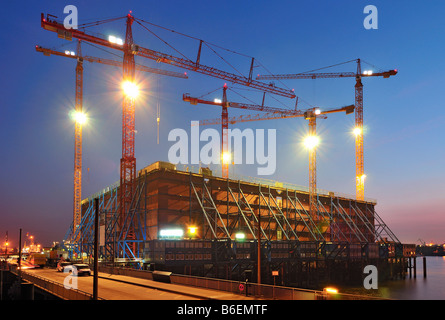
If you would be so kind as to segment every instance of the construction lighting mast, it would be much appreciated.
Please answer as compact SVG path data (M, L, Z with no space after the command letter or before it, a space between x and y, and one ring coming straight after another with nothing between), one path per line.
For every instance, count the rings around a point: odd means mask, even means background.
M293 74L271 75L258 75L256 79L263 80L277 80L300 79L334 78L345 78L352 77L356 78L355 91L355 126L354 133L356 136L355 152L356 162L356 196L357 200L364 200L364 180L366 176L364 172L363 131L363 90L362 77L379 77L388 78L397 74L398 70L396 69L383 72L374 73L371 71L362 72L361 67L361 60L356 58L357 66L357 72L325 73L305 73Z

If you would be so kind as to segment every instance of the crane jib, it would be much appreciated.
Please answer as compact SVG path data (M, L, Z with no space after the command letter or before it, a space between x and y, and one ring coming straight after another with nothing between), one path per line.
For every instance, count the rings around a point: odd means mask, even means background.
M296 97L295 93L291 90L279 88L272 85L253 80L247 77L234 74L207 66L198 64L194 61L184 59L145 48L136 45L132 45L132 53L155 61L169 64L189 70L221 79L250 87L255 89L290 98L292 99ZM124 51L124 47L118 44L109 42L109 41L86 33L77 29L66 29L60 22L45 20L43 12L41 15L41 26L46 30L56 32L59 38L70 40L73 38L89 42L117 50Z

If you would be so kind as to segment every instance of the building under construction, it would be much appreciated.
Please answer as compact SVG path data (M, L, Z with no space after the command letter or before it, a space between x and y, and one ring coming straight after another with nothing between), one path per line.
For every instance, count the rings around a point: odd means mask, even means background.
M99 210L99 255L104 263L124 264L142 268L158 269L193 275L243 280L247 275L254 282L260 276L263 283L273 282L272 271L278 271L280 284L313 287L325 281L347 281L362 278L364 265L370 264L377 265L383 273L397 272L392 263L402 269L407 257L414 255L415 248L401 243L375 211L376 202L372 200L361 201L333 192L318 191L316 199L316 212L309 212L309 192L288 187L285 183L226 179L213 175L209 169L203 168L193 172L187 168L180 170L170 163L156 162L138 172L131 204L124 216L119 216L119 183L113 185L82 201L82 220L74 235L69 229L65 242L74 255L90 256L93 252L94 238L94 216Z

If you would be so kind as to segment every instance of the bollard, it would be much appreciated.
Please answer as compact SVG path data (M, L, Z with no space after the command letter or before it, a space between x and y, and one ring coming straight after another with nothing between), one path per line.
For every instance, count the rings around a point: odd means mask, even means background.
M410 256L408 259L409 276L410 280L412 277L412 261Z
M424 278L428 277L427 276L426 258L424 255L423 260L423 270Z

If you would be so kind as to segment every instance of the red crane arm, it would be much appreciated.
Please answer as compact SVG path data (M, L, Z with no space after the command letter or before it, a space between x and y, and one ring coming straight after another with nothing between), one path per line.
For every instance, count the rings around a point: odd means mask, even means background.
M270 112L262 114L248 115L242 115L228 118L228 123L232 124L246 122L268 120L283 119L301 117L306 117L306 112L302 111L293 111L293 113ZM345 111L347 115L354 111L354 105L350 105L339 108L323 111L320 112L320 115L317 115L317 118L326 118L325 114L327 114ZM215 119L208 119L199 121L199 125L214 125L221 124L221 118L217 118Z
M355 108L355 105L347 105L349 106L340 107L342 108L333 109L322 111L319 113L322 115L339 112L345 111L347 115L348 114L353 113Z
M282 113L276 112L278 113L269 113L250 115L242 115L228 118L228 123L232 124L244 122L259 121L264 120L283 119L288 118L303 117L304 113L298 114L290 114ZM199 120L199 125L216 125L222 123L222 118L217 118L213 119Z
M256 79L261 80L277 80L298 79L305 79L328 78L337 78L352 77L356 77L359 75L354 72L343 72L339 73L308 73L292 74L270 75L258 75ZM398 70L390 70L385 72L373 73L362 73L358 76L363 77L373 77L380 76L385 78L389 78L389 77L397 74Z
M261 111L266 112L288 114L293 114L301 112L297 111L288 109L258 105L241 103L233 102L227 102L228 106L234 108L250 110ZM183 94L183 101L192 103L192 105L203 104L213 105L222 107L224 103L222 101L220 102L205 100L189 96L188 94Z
M136 70L145 72L165 75L174 77L187 79L188 77L186 74L177 72L159 69L153 68L138 64L135 65ZM83 56L82 59L89 62L94 63L99 63L113 66L122 67L122 62L110 59L107 59L90 56ZM52 54L54 55L66 57L74 59L81 58L76 54L72 55L67 53L49 49L48 48L44 48L40 46L36 46L36 51L41 52L45 55L48 56Z
M169 64L189 70L243 85L266 92L290 98L294 98L296 96L292 90L283 89L238 75L223 71L218 69L203 65L193 61L177 57L149 49L133 44L131 48L132 54L138 55L155 61ZM68 40L75 38L117 50L124 51L124 46L109 41L86 33L77 29L65 29L64 25L54 20L45 19L43 12L41 15L41 26L46 30L56 32L60 38Z

